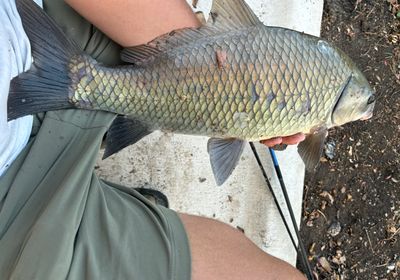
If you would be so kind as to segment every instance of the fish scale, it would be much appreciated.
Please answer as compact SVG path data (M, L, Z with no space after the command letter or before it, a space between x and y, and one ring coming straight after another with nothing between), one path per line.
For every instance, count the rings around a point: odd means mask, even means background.
M340 88L351 73L349 66L336 54L337 50L318 38L303 35L287 29L257 26L214 37L203 39L172 51L160 54L156 61L146 66L132 67L107 68L98 64L94 60L81 56L86 63L71 62L71 75L85 74L75 78L77 84L72 86L74 92L72 100L82 108L106 110L129 116L148 124L151 128L190 134L201 134L218 137L231 137L249 140L257 140L303 132L307 133L325 119L332 109ZM226 53L226 61L219 68L216 56L217 51ZM79 88L90 89L82 93Z

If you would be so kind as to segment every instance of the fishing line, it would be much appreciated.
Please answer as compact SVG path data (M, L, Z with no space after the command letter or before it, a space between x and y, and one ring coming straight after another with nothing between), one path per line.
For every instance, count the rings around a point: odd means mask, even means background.
M300 236L298 228L293 212L291 205L290 200L287 193L286 188L278 162L275 153L271 148L269 149L276 173L281 186L282 191L284 195L285 200L292 222L299 245L297 246L291 231L286 220L275 193L272 187L258 154L253 143L250 141L250 145L263 176L272 195L277 208L280 215L294 247L300 255L303 264L306 270L306 275L309 280L313 280L314 279L312 271L309 263L307 258L307 254Z
M307 271L309 275L306 275L312 280L313 276L311 268L307 258L307 254L302 241L293 211L288 194L286 188L280 168L276 155L273 149L269 147L269 149L276 173L278 177L285 200L288 209L298 242L298 249L302 257L306 270Z
M262 172L263 176L272 195L274 201L276 205L285 227L288 233L292 243L297 250L297 246L291 231L287 222L284 216L282 209L280 205L270 182L267 176L266 172L264 168L257 152L253 143L251 142L250 141L250 145L258 164Z

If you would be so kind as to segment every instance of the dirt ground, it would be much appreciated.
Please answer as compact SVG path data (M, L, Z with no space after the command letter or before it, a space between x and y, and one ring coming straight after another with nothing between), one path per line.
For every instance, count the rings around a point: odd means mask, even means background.
M331 131L326 146L326 155L321 159L322 163L316 173L307 173L306 177L301 232L315 274L320 279L400 279L400 0L325 0L322 30L322 37L334 43L346 52L356 63L366 75L377 94L377 99L374 117L366 122L359 121Z

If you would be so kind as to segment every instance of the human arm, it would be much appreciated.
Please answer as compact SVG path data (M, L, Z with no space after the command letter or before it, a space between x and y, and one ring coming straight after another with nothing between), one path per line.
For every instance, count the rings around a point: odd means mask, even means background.
M166 0L162 1L156 0L115 0L111 1L107 0L88 0L84 1L78 0L66 0L66 2L74 8L79 13L119 44L125 47L144 44L161 35L177 29L188 27L199 27L200 23L186 2L182 0Z

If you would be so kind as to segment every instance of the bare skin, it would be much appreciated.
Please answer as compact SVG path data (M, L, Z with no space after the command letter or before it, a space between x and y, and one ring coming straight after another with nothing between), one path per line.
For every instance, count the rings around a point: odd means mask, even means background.
M143 44L147 43L156 37L174 30L186 27L200 27L199 22L186 2L181 0L84 0L66 0L66 2L80 14L110 37L112 39L121 45L125 47Z
M250 280L273 279L296 280L305 280L304 276L294 268L285 262L265 253L247 238L243 233L238 230L218 221L206 218L184 214L179 214L189 237L192 256L192 280L199 280L221 279L238 280Z
M272 147L276 145L281 144L293 145L297 144L305 139L306 135L302 133L298 133L293 135L284 137L277 137L259 141L269 147Z
M192 259L192 280L227 279L291 279L295 280L305 279L300 272L285 262L269 255L262 251L240 232L225 224L214 220L185 214L179 214L189 237ZM199 27L200 24L188 5L184 0L84 0L66 0L73 8L118 43L123 46L130 46L147 43L156 37L173 30L188 27ZM260 141L269 147L278 144L295 144L305 139L302 133L290 136Z

